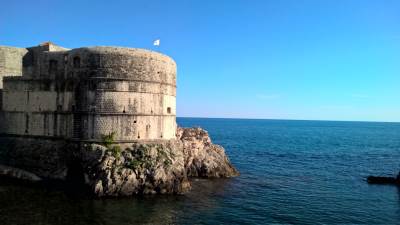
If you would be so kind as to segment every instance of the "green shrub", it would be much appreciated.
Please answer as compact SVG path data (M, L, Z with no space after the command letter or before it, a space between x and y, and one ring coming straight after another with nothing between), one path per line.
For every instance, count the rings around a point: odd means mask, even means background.
M119 145L115 145L115 146L110 147L110 149L112 153L112 154L115 158L119 158L121 155L121 151L122 153L121 147Z
M102 135L102 141L104 146L108 148L110 148L112 144L116 143L115 142L115 138L116 134L115 132L111 132L110 134L106 135Z
M132 159L132 160L126 163L126 167L132 169L137 169L141 164L141 162L135 159Z

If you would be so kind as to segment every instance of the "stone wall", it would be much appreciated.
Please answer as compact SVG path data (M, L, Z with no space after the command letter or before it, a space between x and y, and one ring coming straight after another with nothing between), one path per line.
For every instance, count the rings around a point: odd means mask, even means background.
M4 88L3 87L3 83L2 81L4 76L22 76L22 62L23 57L27 52L27 50L23 48L19 48L0 46L0 89Z
M4 122L1 127L2 133L16 135L32 136L67 137L72 137L72 114L67 112L71 110L73 103L73 92L58 92L49 88L44 88L43 82L39 80L25 80L21 78L9 77L4 78L4 86L2 99L3 103L3 112L2 114Z
M29 52L23 58L15 58L23 67L23 77L8 77L4 79L4 87L2 99L3 105L2 116L5 122L0 126L2 133L6 134L30 136L42 136L70 138L93 141L100 141L103 136L114 132L116 141L125 142L143 140L176 139L176 63L169 57L158 53L140 49L135 49L111 47L94 47L69 50L50 44L29 48Z

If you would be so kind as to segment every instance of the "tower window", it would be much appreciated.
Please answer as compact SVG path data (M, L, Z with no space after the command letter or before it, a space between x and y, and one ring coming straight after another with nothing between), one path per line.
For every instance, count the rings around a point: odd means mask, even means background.
M171 107L167 107L167 113L170 114L171 114Z
M80 68L81 64L80 66L81 61L80 63L80 58L77 56L73 58L73 64L74 68Z
M29 119L29 115L25 115L25 133L28 133L29 127L29 122L30 124Z

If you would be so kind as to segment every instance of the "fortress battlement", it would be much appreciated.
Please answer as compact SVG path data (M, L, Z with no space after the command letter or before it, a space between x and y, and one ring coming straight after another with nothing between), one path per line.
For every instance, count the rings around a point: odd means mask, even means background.
M2 135L57 138L87 141L101 141L104 135L114 133L116 142L129 142L159 140L170 140L176 138L176 63L168 56L148 50L131 48L111 47L87 47L72 49L67 49L47 42L37 46L26 48L19 48L0 46L0 131Z

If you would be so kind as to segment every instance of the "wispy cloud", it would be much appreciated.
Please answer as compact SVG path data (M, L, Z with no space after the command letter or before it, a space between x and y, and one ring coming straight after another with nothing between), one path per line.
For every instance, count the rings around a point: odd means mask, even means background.
M279 94L257 94L256 96L258 99L269 100L277 99L281 97Z

